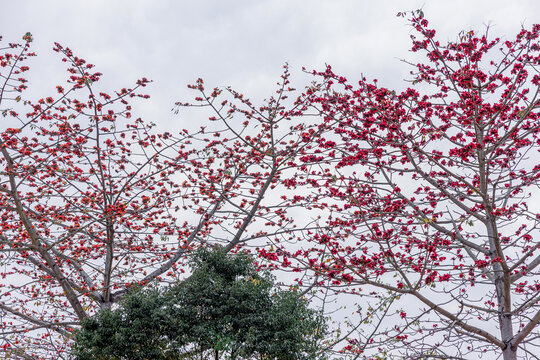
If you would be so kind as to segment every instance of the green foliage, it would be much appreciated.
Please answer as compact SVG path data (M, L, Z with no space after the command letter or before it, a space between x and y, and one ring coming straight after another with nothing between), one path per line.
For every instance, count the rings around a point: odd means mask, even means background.
M317 359L325 356L318 353L318 344L324 336L326 329L324 319L320 313L308 308L307 301L294 292L275 290L273 278L268 273L258 272L251 257L245 254L227 255L220 247L213 250L200 249L192 259L193 273L187 280L166 289L149 289L132 293L124 299L119 308L104 310L82 322L82 328L77 332L73 355L74 359L118 360L214 358L243 359L255 358L262 359Z

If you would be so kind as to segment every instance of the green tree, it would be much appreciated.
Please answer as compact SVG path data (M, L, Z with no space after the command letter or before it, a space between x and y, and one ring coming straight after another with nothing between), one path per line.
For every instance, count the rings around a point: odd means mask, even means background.
M106 309L83 321L81 330L77 332L73 355L75 359L155 359L220 358L243 359L255 358L266 359L312 359L325 357L319 353L318 344L324 336L326 328L322 315L316 311L308 308L308 302L295 292L277 290L270 273L258 272L252 258L248 254L227 255L221 247L213 250L203 249L196 252L192 260L193 274L185 281L165 289L161 288L149 289L135 292L126 297L117 309Z

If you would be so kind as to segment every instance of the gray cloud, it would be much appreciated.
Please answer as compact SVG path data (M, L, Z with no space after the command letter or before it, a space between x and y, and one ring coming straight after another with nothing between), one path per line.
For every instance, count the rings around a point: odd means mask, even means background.
M214 86L231 85L258 99L269 95L285 61L290 62L297 75L302 66L321 69L326 62L352 80L359 78L361 74L378 79L388 87L400 87L409 69L398 58L413 58L408 51L410 29L404 19L395 17L397 12L422 7L443 40L453 39L461 29L484 29L484 24L493 23L492 33L513 36L521 26L538 22L540 3L533 1L408 1L361 1L355 0L267 1L142 1L36 1L3 1L0 16L0 32L6 41L16 41L27 31L33 32L39 57L33 60L34 71L31 75L33 93L44 95L53 92L54 87L64 76L62 64L50 50L54 40L70 47L80 56L97 65L98 70L104 73L102 87L107 88L124 87L143 75L155 81L148 90L153 99L138 106L139 111L145 118L164 125L173 120L170 111L174 101L191 97L185 85L199 77L205 78L207 84ZM296 75L301 84L306 78Z

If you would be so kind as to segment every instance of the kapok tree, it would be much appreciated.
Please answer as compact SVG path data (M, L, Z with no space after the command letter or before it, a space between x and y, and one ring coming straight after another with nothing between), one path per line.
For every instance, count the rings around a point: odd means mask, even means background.
M382 87L364 78L355 86L329 68L316 74L321 80L318 87L310 88L306 94L326 122L337 122L333 132L319 139L320 149L333 151L320 163L327 171L309 173L310 183L318 186L317 194L333 199L332 231L314 234L312 252L298 258L317 274L332 279L336 290L368 294L372 291L385 299L378 313L364 305L365 324L357 324L357 336L351 335L345 350L367 357L377 353L381 356L412 358L470 359L477 353L506 359L537 358L539 352L540 292L540 209L538 205L540 130L538 106L540 99L540 25L522 31L512 40L489 39L487 33L478 35L474 31L460 33L456 41L441 44L420 11L412 14L411 23L414 30L412 51L425 54L425 61L414 65L412 86L401 92ZM385 315L384 319L370 327L368 323Z
M101 73L91 71L93 66L58 44L54 48L68 65L69 81L56 86L55 94L33 101L25 97L27 62L30 56L31 34L25 34L23 44L9 44L0 50L0 112L2 119L0 142L0 261L2 265L0 285L0 348L4 356L14 359L64 358L73 331L84 318L119 301L134 287L139 288L155 282L173 282L182 279L184 257L193 249L205 243L221 243L228 252L246 244L264 244L270 235L274 241L285 240L306 230L302 225L292 229L293 221L281 199L264 199L280 180L281 172L295 167L295 159L303 153L306 146L300 139L316 136L316 131L305 133L307 125L293 125L295 116L301 114L303 106L299 101L286 110L283 102L289 90L287 70L274 96L264 106L255 106L240 94L229 89L205 91L202 80L190 87L201 94L195 101L197 106L213 107L215 113L208 124L197 131L156 132L152 125L133 118L130 100L135 97L149 97L137 92L149 82L143 78L133 87L112 92L98 88Z

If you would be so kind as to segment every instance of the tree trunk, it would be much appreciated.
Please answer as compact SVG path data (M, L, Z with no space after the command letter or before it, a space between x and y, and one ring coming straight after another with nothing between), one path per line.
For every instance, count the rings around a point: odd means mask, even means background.
M517 358L517 349L513 348L513 346L508 345L503 351L503 359L506 360L516 360Z

